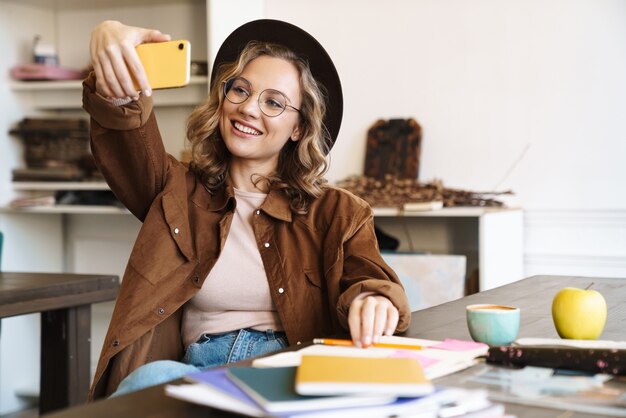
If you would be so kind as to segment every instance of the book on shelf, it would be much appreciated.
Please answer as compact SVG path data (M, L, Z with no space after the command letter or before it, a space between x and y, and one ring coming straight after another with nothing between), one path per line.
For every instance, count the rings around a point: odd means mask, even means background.
M394 357L376 358L303 355L295 377L295 391L301 395L321 395L369 393L374 394L386 394L398 397L415 397L429 394L434 391L434 385L425 377L419 362L413 358L398 358Z
M443 209L444 205L443 201L427 201L425 202L411 202L405 203L402 207L403 211L410 212L425 211L438 210Z
M57 191L52 194L46 192L33 194L29 196L15 198L9 203L9 207L17 209L24 208L62 206L100 206L122 208L124 207L110 190L71 190L67 191Z
M88 138L89 126L88 120L81 118L72 119L68 118L25 118L18 123L16 128L10 130L9 133L13 135L23 136L36 135L50 136L67 135L76 135Z
M56 199L54 195L42 195L38 196L34 196L14 199L9 203L9 207L17 209L21 208L40 207L53 207L56 203Z
M13 181L17 182L24 181L78 181L83 179L85 175L84 171L77 167L69 166L65 166L63 167L40 167L18 168L12 170Z

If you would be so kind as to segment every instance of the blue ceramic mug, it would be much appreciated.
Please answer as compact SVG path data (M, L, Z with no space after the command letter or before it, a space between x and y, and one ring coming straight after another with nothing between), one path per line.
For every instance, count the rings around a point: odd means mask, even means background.
M478 304L466 306L467 325L471 336L474 341L486 343L491 346L508 345L512 343L517 337L519 329L520 317L520 309L515 307L502 305L488 304Z

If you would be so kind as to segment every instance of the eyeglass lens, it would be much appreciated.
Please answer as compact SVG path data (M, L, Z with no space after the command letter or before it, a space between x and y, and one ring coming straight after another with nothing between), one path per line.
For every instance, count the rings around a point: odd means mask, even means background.
M266 115L270 117L280 116L287 106L287 99L281 92L271 89L266 89L259 94L258 103L261 111ZM227 100L234 104L239 104L245 102L252 93L252 89L250 84L247 80L237 77L228 80L224 85L224 93Z

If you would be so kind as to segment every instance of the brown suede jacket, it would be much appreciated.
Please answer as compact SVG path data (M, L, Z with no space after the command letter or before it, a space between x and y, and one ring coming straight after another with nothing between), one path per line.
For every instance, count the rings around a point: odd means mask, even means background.
M219 256L228 233L236 202L230 184L211 196L186 166L165 152L152 107L152 99L144 97L128 105L116 107L95 93L95 79L93 74L84 81L83 107L91 116L91 147L98 166L116 196L143 223L130 256L89 395L90 399L100 398L113 392L121 380L136 368L148 362L162 359L179 360L184 356L180 332L182 307L200 288ZM312 339L346 332L348 308L352 300L362 292L373 292L386 296L400 310L398 333L409 327L410 311L406 295L396 275L381 258L375 237L372 210L364 201L341 189L329 187L311 205L307 215L292 214L287 197L281 191L271 191L257 212L253 221L257 243L267 275L273 300L290 344L295 345Z

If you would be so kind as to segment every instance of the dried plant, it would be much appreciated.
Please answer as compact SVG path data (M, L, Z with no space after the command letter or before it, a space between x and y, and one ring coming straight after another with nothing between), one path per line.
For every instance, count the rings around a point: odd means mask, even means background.
M493 197L500 195L513 194L513 191L491 192L480 192L448 188L444 187L441 180L434 180L430 182L422 183L415 179L403 179L388 175L383 180L362 176L353 176L341 181L336 185L351 192L367 201L373 207L392 207L403 208L406 203L414 203L441 201L445 207L460 206L501 207L505 204Z

